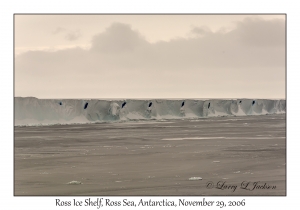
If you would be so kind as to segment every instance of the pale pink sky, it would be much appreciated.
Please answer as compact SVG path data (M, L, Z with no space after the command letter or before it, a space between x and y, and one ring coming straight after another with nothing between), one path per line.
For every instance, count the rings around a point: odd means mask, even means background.
M15 15L15 96L32 96L40 98L241 98L285 98L285 15L256 16L238 15Z

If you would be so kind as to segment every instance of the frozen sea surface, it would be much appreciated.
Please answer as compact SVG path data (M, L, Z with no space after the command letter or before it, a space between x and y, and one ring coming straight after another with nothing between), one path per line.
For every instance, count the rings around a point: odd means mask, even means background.
M60 125L33 127L15 127L15 165L14 195L21 195L174 195L286 195L286 127L285 114L272 115L204 118L195 120L187 119L176 119L172 120L114 123L71 125ZM250 182L247 187L252 189L256 181L260 185L271 186L276 188L247 190L240 187L244 181ZM227 185L237 185L235 192L230 188L220 189ZM190 177L201 177L202 180L189 181ZM69 185L74 179L82 184ZM208 183L213 183L213 187L208 187Z

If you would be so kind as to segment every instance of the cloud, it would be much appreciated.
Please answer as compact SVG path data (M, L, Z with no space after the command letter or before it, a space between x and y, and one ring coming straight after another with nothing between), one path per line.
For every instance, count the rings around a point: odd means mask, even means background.
M201 26L203 27L195 27L190 31L194 34L201 35L211 34L212 32L209 27L205 26Z
M81 36L81 32L78 30L74 31L72 31L66 34L65 38L70 41L72 41L76 40Z
M67 29L61 27L57 27L53 32L53 34L56 34L67 31Z
M104 97L108 98L117 97L202 97L284 97L285 91L285 25L283 21L277 20L246 19L237 23L235 29L226 32L222 31L213 33L207 27L194 27L191 32L200 35L190 38L180 38L165 42L149 43L139 32L132 29L130 25L119 23L114 23L103 32L95 36L92 40L90 50L85 50L78 48L49 52L35 51L22 54L16 57L15 73L16 95L44 97Z
M243 21L237 22L237 28L234 32L240 39L240 41L249 46L259 46L264 47L271 46L275 47L276 46L284 46L285 44L285 23L284 21L279 19L269 20L265 20L258 18L247 18Z
M65 39L71 41L77 40L77 39L81 37L81 31L79 30L69 30L65 28L59 27L57 27L53 32L54 35L59 34L65 34Z
M93 38L92 43L92 50L105 53L116 52L114 53L130 52L134 51L136 48L141 47L147 43L140 33L131 29L130 25L119 23L113 23L105 32L97 35Z

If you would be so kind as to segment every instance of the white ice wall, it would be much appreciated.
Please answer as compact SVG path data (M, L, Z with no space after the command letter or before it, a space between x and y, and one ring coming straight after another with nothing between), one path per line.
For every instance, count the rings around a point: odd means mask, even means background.
M257 115L268 114L285 113L286 109L286 100L253 99L245 99L223 100L219 99L205 100L192 100L194 99L178 100L157 99L149 100L135 100L131 99L123 100L99 100L61 99L39 99L32 97L15 97L15 125L28 125L49 124L64 123L62 124L76 123L99 122L122 120L155 119L165 119L184 118L201 117L243 115ZM124 101L127 104L122 108Z

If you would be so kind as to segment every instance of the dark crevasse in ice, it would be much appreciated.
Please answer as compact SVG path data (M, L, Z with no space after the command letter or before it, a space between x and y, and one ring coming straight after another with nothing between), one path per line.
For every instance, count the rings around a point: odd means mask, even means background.
M59 102L59 105L62 105L62 102Z
M125 101L122 105L122 109L126 104L126 103Z
M255 101L253 101L252 104L253 106L255 103Z
M242 101L239 101L239 103L242 103Z
M183 107L185 103L183 100L181 107Z
M152 102L150 102L148 106L149 107L153 106L152 105Z
M208 105L208 110L210 107L210 102Z
M88 106L88 103L86 103L84 107L85 110Z

